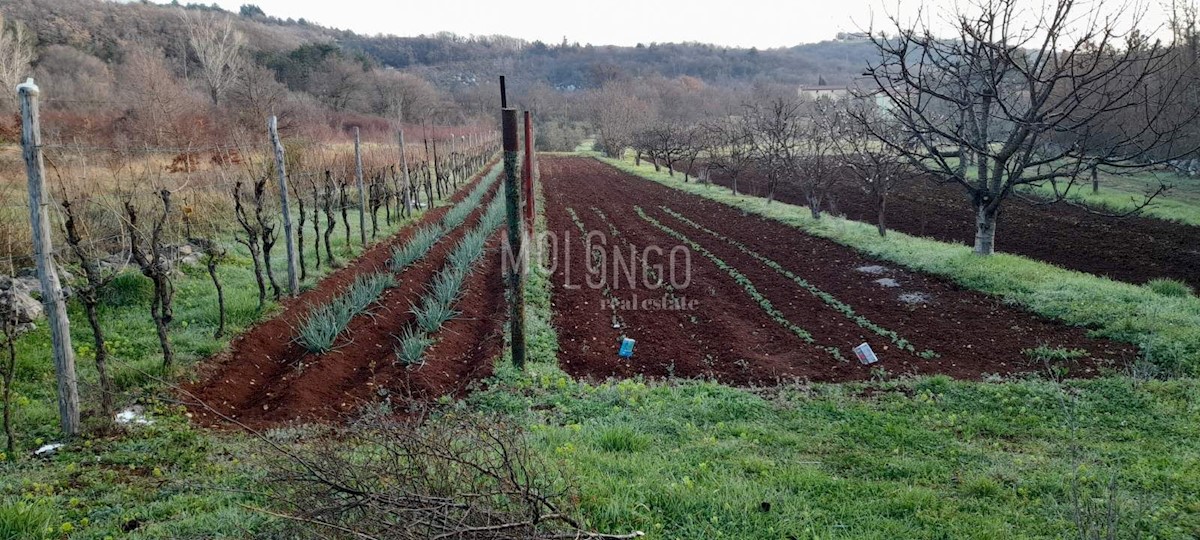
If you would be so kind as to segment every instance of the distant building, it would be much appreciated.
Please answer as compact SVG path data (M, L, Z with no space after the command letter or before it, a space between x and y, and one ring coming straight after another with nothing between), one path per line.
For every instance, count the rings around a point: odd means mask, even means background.
M850 90L848 86L844 85L822 85L801 85L798 89L798 96L805 100L815 100L821 98L828 98L834 100L841 99L850 96Z
M840 32L836 34L836 41L843 42L861 42L870 40L870 34L866 32Z

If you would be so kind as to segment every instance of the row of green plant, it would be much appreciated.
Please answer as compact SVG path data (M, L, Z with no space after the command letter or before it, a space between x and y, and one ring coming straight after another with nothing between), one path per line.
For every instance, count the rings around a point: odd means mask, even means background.
M463 236L449 255L443 268L433 277L418 304L410 307L415 321L403 329L398 337L399 342L395 354L398 362L405 365L423 364L425 352L434 342L433 335L446 323L459 314L453 307L462 296L465 282L475 264L483 255L488 238L505 220L505 207L503 197L496 196L492 201L474 229Z
M338 336L343 333L355 317L368 311L369 306L377 301L387 289L395 287L397 283L394 273L383 271L358 276L352 285L328 304L313 310L301 324L298 330L297 340L308 352L323 353L332 349ZM438 224L421 226L408 241L393 249L391 261L392 271L399 272L424 256L440 238L463 223L494 183L499 174L499 168L493 168L463 200L453 206Z
M612 290L605 281L601 289L602 294L608 299L608 303L611 310L611 318L613 328L620 328L624 327L624 323L618 313L618 303ZM585 241L585 247L588 247L588 255L592 261L588 265L588 269L589 273L594 273L596 268L600 267L603 263L602 254L592 247ZM571 219L580 233L582 239L586 239L588 234L586 226L576 211L572 207L567 207L566 210Z
M890 340L900 348L915 353L915 347L906 339L902 337L894 331L887 329L871 321L866 317L858 313L849 305L785 268L777 262L751 249L744 244L705 227L666 206L659 206L661 210L676 219L696 229L706 233L728 244L755 259L791 280L830 307L841 313L861 327ZM923 351L922 355L929 356L936 354L932 351Z
M670 283L666 283L650 264L642 264L641 267L644 275L647 279L647 282L662 286L669 299L676 302L682 301L675 293L675 289ZM632 243L619 231L609 217L603 211L596 207L590 209L598 216L608 229L612 236L620 240L627 246L634 247ZM636 264L636 249L630 253L632 257L631 264ZM693 322L697 320L693 318Z
M969 246L892 232L885 238L880 238L872 225L827 215L817 220L803 207L746 195L734 195L708 184L682 183L646 166L639 167L628 161L598 158L618 169L678 190L719 202L749 213L777 221L807 233L853 248L870 256L918 271L947 278L966 288L998 296L1044 317L1091 329L1094 335L1133 344L1140 348L1142 361L1137 366L1143 374L1161 376L1200 375L1200 299L1193 296L1181 296L1176 289L1162 295L1155 288L1114 281L1107 278L1065 269L1016 255L1000 253L987 257L974 256Z
M392 250L390 265L393 272L400 272L425 256L429 251L444 235L462 225L497 180L501 169L494 166L463 200L451 207L438 223L425 225L418 229L408 241Z
M674 238L709 260L719 268L727 273L735 282L739 284L748 295L757 302L762 310L778 324L806 342L816 344L815 338L806 330L791 322L762 294L748 277L690 238L676 230L664 224L648 214L639 206L634 206L635 211L641 218L668 235ZM840 360L845 360L838 347L825 346L824 349L832 356Z
M397 283L393 274L386 272L360 274L346 291L327 304L312 311L300 327L297 339L309 352L323 353L332 349L337 336L347 328L351 320L358 315L367 311L369 307L379 299L385 290L395 287Z

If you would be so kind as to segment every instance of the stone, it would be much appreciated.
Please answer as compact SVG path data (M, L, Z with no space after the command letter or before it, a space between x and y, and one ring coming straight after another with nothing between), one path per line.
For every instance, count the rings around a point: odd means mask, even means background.
M878 275L883 274L888 272L890 270L888 268L880 265L869 265L856 268L856 271L863 273L874 275Z
M11 307L15 319L18 324L27 324L39 320L44 317L44 308L41 302L15 288L11 288L7 290L0 291L0 316L7 316L6 312Z
M914 305L930 303L931 298L928 294L921 292L907 292L899 295L898 299L905 304Z

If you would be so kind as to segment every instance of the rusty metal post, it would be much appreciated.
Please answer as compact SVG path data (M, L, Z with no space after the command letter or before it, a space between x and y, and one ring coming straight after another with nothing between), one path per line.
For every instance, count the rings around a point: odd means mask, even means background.
M523 237L521 211L521 194L518 176L518 159L519 149L517 115L516 109L502 108L502 119L504 170L505 178L504 182L507 222L507 254L509 263L506 274L510 297L510 326L512 357L514 365L523 370L526 358L523 244Z
M534 217L533 180L534 160L534 149L531 111L524 111L524 130L525 148L522 172L522 196L523 194L525 229L527 234L531 239L533 235Z

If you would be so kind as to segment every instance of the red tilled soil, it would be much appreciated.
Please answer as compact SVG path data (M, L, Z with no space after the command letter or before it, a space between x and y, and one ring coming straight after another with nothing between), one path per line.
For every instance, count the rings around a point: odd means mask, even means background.
M1181 280L1200 289L1200 227L1146 217L1112 218L1091 213L1082 208L1064 204L1040 205L1012 196L1002 208L996 236L996 249L1048 262L1066 268L1109 277L1116 280L1137 283L1163 277ZM886 218L889 228L909 234L972 245L974 241L974 217L965 194L959 186L940 184L914 177L889 199ZM874 224L877 217L870 197L848 179L834 190L834 210L852 219ZM793 204L806 204L797 186L786 184L777 188L776 199ZM750 175L739 181L739 189L747 194L765 196L765 181ZM728 180L714 173L715 183L728 185Z
M874 366L896 373L944 373L961 379L1038 370L1021 351L1042 345L1085 350L1090 354L1071 370L1076 377L1093 373L1097 364L1127 361L1136 353L1131 346L1088 338L1084 330L1045 320L1007 305L992 297L959 288L950 282L874 261L846 247L734 209L633 177L593 160L581 158L544 158L541 167L546 196L548 229L559 237L558 260L553 276L554 323L559 332L560 362L570 374L580 377L676 376L713 378L735 384L766 383L795 378L823 381L868 379ZM632 289L624 278L613 287L613 249L626 254L657 244L667 253L680 243L639 217L633 209L636 204L667 226L681 232L742 273L790 322L812 333L816 343L808 343L773 320L735 280L699 253L691 253L691 283L672 294L698 302L694 310L617 310L619 328L614 328L612 311L600 306L609 296L622 300L660 298L664 290L648 290L640 280ZM661 204L772 259L853 308L858 314L914 343L917 352L929 350L938 354L930 360L898 348L885 338L857 325L781 274L739 250L664 213ZM584 241L566 209L573 208L588 231L601 231L607 238L608 287L589 287ZM866 368L853 359L852 347L868 341L882 361ZM624 335L638 340L632 360L617 357L618 341ZM877 275L856 270L868 266L884 266ZM924 302L904 302L900 295L921 295ZM891 279L899 286L886 288L875 280ZM825 348L839 349L845 360L836 359ZM649 262L667 265L663 256ZM620 236L613 239L610 224Z
M457 307L463 314L439 331L437 344L428 351L425 365L409 368L394 365L395 336L413 319L408 307L417 301L430 278L439 270L456 242L471 227L482 206L463 225L439 241L422 260L398 275L398 287L386 291L370 316L357 316L340 338L334 350L323 354L310 354L294 341L295 329L312 309L326 304L343 291L358 275L386 269L392 247L407 240L420 224L440 221L449 206L435 209L387 241L376 245L347 267L330 275L315 288L284 302L284 312L236 338L229 349L210 361L203 380L186 389L211 407L254 428L296 421L342 420L367 403L389 400L398 410L412 399L430 399L463 392L469 383L487 376L491 369L489 362L502 348L503 289L488 285L501 282L494 238L486 260L467 280L467 294ZM220 422L203 407L192 407L198 422L214 426ZM478 176L454 197L455 202L474 186Z

